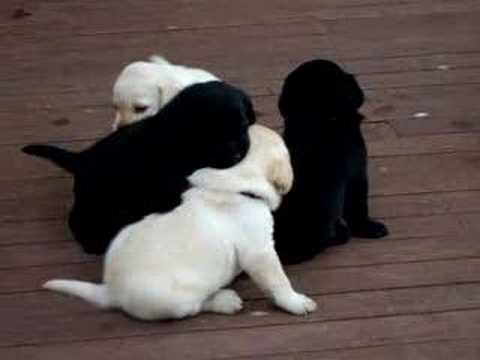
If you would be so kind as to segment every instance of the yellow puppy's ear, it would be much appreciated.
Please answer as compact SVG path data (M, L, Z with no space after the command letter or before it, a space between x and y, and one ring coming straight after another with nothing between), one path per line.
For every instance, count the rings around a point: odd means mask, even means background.
M157 84L157 89L159 98L158 99L158 103L160 104L164 104L165 96L164 92L166 91L162 88L162 84Z
M289 156L287 156L282 159L278 159L274 161L270 167L268 176L268 180L279 194L284 195L290 191L293 184L293 170L290 161Z
M150 62L159 64L164 65L169 65L170 63L165 57L157 54L153 54L155 55L151 55L148 59Z

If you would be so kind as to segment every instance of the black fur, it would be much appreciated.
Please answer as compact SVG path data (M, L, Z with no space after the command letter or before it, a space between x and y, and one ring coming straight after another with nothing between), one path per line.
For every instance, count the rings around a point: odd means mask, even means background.
M179 94L155 116L122 128L106 137L84 151L77 153L47 145L29 145L22 150L26 153L47 158L74 175L74 203L69 216L69 224L75 238L88 253L103 254L110 242L120 229L150 213L168 211L179 205L181 193L188 188L187 176L197 169L204 167L226 168L234 165L244 157L249 148L248 126L256 120L251 101L242 91L222 82L209 82L188 87Z
M279 101L279 109L285 120L284 139L290 151L295 178L292 190L284 199L282 205L275 214L275 238L277 252L284 263L296 263L310 259L327 247L345 243L353 236L375 238L386 236L389 232L384 225L371 219L368 214L367 196L368 192L367 157L366 146L359 126L364 116L357 111L364 102L364 95L353 75L344 72L336 63L325 60L313 60L303 64L296 69L286 78Z

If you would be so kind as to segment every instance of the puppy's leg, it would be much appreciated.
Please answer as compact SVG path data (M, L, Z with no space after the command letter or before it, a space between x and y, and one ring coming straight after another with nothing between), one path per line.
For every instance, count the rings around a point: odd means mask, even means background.
M328 245L331 246L336 246L345 244L350 240L351 236L350 230L348 226L342 218L340 218L335 221L334 226L334 236L330 237L329 240Z
M240 297L234 290L228 289L222 289L214 294L203 303L202 307L202 311L218 313L223 314L233 314L238 312L242 309L243 305L242 299Z
M295 292L281 265L272 243L272 246L260 251L252 251L240 252L239 257L240 263L243 269L252 279L268 296L272 298L275 305L290 313L298 315L304 315L315 310L317 306L313 300L302 294Z
M388 228L382 223L371 219L368 214L368 182L366 169L362 171L360 175L349 180L347 187L344 206L344 217L350 229L352 235L355 236L365 238L380 238L388 235Z

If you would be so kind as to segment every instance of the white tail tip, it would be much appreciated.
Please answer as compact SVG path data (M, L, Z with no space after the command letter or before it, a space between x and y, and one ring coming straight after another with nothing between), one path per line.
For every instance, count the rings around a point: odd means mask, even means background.
M103 308L110 308L111 306L107 290L104 284L96 284L82 281L57 279L45 282L42 287L49 290L78 297L96 306Z

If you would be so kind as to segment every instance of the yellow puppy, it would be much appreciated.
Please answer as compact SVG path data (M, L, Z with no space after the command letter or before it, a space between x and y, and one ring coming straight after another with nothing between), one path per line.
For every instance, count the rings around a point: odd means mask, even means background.
M239 164L231 168L222 170L207 168L197 170L189 179L193 187L184 194L182 204L170 213L150 215L137 223L126 227L113 241L106 255L103 284L98 284L69 280L52 280L43 285L48 289L78 296L100 307L121 309L132 316L144 320L179 318L195 315L203 311L232 314L241 310L243 301L234 290L226 288L239 273L245 271L251 278L273 301L279 307L293 314L302 315L315 310L316 303L307 297L294 291L283 270L274 248L272 211L280 205L282 195L291 188L293 177L288 152L280 136L265 127L252 125L249 132L251 144L248 154Z

